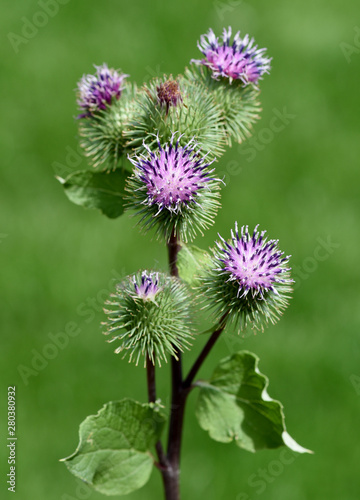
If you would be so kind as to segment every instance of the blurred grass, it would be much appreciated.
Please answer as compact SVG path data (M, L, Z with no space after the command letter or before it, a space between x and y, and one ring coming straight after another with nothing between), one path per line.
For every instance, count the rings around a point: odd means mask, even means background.
M195 393L189 402L184 440L182 480L183 498L231 499L358 500L360 492L358 465L360 456L358 419L360 398L349 378L359 374L359 221L359 105L360 53L353 53L348 64L340 43L354 44L358 2L260 1L255 5L241 1L133 2L69 2L15 53L7 37L9 31L20 35L24 16L29 20L41 9L35 1L2 4L0 145L2 153L0 235L1 274L2 346L0 353L2 386L1 425L5 422L7 385L17 385L17 498L55 500L69 497L99 499L102 495L76 492L77 482L57 460L71 453L77 444L77 425L89 414L93 414L108 400L130 396L145 401L144 371L121 361L104 341L100 328L102 298L113 284L114 272L125 274L141 268L166 268L166 251L159 243L141 235L127 216L112 222L95 212L70 205L54 177L54 162L66 164L67 147L77 149L74 88L79 77L104 61L127 72L139 85L156 73L179 73L197 53L196 40L212 26L216 32L229 25L250 33L274 57L272 73L261 83L263 115L253 133L258 145L236 145L222 157L217 168L225 173L231 162L241 167L238 175L228 176L223 205L214 227L195 243L204 247L212 244L219 230L226 237L235 220L253 226L258 223L280 241L281 248L292 255L292 262L303 274L322 238L338 245L325 260L317 261L305 278L297 275L298 286L290 307L279 324L258 335L242 339L226 334L201 372L207 376L218 359L232 350L246 348L261 356L260 369L270 377L270 394L284 403L289 433L303 445L316 451L314 456L299 456L278 475L274 473L281 450L250 455L232 446L212 442L198 426L194 416ZM18 365L31 366L32 349L41 352L50 341L48 334L62 332L71 320L82 330L45 368L25 384L18 373ZM265 145L274 109L296 116ZM132 500L161 498L161 482L155 470L148 487L127 497ZM158 376L160 393L167 404L168 375L166 367ZM6 447L4 438L1 447L2 496L5 489ZM263 492L250 481L259 480L260 468L268 474ZM201 338L187 361L189 365L201 343ZM258 148L252 162L247 148Z

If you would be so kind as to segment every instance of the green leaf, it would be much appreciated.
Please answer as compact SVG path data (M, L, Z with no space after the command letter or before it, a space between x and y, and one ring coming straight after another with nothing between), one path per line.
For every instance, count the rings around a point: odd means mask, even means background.
M192 286L197 285L198 277L204 267L208 265L210 261L210 257L207 251L201 249L194 245L187 244L181 243L181 249L178 254L177 266L178 268L180 278L188 284Z
M75 452L70 456L63 459L70 472L92 486L96 490L107 495L125 495L142 487L149 479L154 460L149 450L158 441L165 423L165 418L154 404L142 404L130 399L124 399L120 401L106 403L96 416L89 416L81 423L79 431L80 442Z
M69 175L66 179L58 178L65 190L65 193L71 202L86 208L94 208L98 209L109 218L116 218L123 214L124 210L124 201L123 203L125 182L130 173L121 168L116 170L108 172L93 172L86 170L75 172Z
M267 392L268 380L258 369L258 357L248 351L240 351L220 361L209 382L197 382L196 386L200 386L200 394L197 406L196 413L200 426L209 433L210 437L217 441L225 443L235 441L238 446L252 452L262 449L276 448L284 445L299 453L312 452L302 447L295 442L286 431L284 414L281 403L270 398Z

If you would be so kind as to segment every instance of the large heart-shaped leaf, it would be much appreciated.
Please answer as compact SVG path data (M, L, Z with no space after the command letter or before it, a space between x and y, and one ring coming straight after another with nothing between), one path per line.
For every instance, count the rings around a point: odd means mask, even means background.
M62 185L69 200L78 205L88 208L94 208L98 209L105 215L110 218L116 218L123 214L124 210L124 194L125 182L130 173L121 168L116 170L108 172L94 172L87 170L77 171L69 175L66 179L58 178Z
M200 426L209 433L210 437L217 441L225 443L235 441L238 446L252 452L262 449L279 447L285 445L298 453L311 452L297 444L286 431L284 414L281 403L270 398L267 392L268 380L258 369L258 357L248 351L240 351L220 361L209 382L200 381L195 384L200 387L200 393L196 413Z
M75 452L70 456L62 460L73 474L92 486L98 491L107 495L125 495L143 486L149 479L154 460L150 450L159 439L165 422L165 418L154 404L142 404L130 399L125 399L120 401L106 403L96 416L89 416L81 423L79 431L80 442Z

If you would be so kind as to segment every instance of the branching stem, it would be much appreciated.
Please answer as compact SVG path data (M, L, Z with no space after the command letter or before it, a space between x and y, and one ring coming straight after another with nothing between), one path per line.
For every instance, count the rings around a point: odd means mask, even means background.
M181 351L176 350L177 359L174 357L171 358L171 374L172 378L171 387L172 392L167 454L159 454L158 448L157 450L164 487L166 500L180 500L180 486L179 482L180 474L180 462L181 444L183 431L184 415L187 398L192 388L192 383L202 365L213 346L225 327L227 315L226 313L221 319L219 327L214 331L198 357L185 380L183 380ZM179 277L177 262L178 253L181 248L174 229L167 245L170 271L171 276ZM148 371L148 386L149 398L156 399L155 386L155 376L151 368ZM150 386L154 383L154 387Z
M220 336L225 327L228 313L225 313L222 317L220 321L219 326L211 335L208 341L199 355L194 364L190 370L188 375L183 383L183 388L191 388L192 383L195 377L200 369L202 365L215 343Z

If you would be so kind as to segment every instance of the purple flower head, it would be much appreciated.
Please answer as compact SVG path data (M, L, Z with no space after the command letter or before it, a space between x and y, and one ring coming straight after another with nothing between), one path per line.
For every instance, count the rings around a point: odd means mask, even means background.
M278 240L268 240L265 236L266 230L259 233L256 226L251 236L247 226L243 226L239 232L237 223L235 223L235 232L231 231L231 240L227 241L219 235L220 239L216 244L212 265L202 277L201 292L209 301L208 305L216 309L217 317L229 316L234 322L239 324L239 329L244 330L250 323L254 329L263 329L264 323L275 323L288 304L289 295L293 281L290 277L289 256L284 256L283 252L278 249Z
M207 187L208 183L214 180L210 175L214 170L207 170L207 166L211 165L206 163L204 158L199 155L193 140L183 147L179 146L180 136L175 144L173 144L174 134L169 143L162 147L158 139L158 150L157 154L153 153L145 144L145 146L149 154L147 157L137 157L134 159L129 158L136 168L136 174L141 182L147 194L144 204L151 206L157 205L159 211L166 209L172 212L179 213L184 206L192 204L197 204L198 192Z
M162 289L159 285L159 278L158 273L151 273L147 274L144 270L141 275L141 281L139 284L136 276L134 275L132 279L134 286L135 293L137 297L143 300L147 300L154 301L156 294Z
M205 57L203 60L192 60L191 62L204 65L210 68L214 79L221 77L229 78L230 83L234 80L241 80L245 85L252 82L255 86L264 73L269 73L271 58L267 58L264 54L267 48L258 49L257 45L254 45L254 38L250 39L247 33L244 38L240 38L240 30L235 34L233 43L230 45L231 31L231 26L227 31L224 27L223 34L223 43L221 44L211 28L207 35L202 35L198 47Z
M235 234L231 230L232 244L227 242L219 235L222 243L216 243L223 256L220 260L222 264L221 269L224 273L228 275L228 281L236 281L238 285L238 289L237 293L238 297L245 297L250 291L253 298L258 294L263 300L265 292L271 291L278 295L276 287L277 284L291 283L293 281L284 276L291 270L285 266L289 261L289 256L284 256L284 252L279 251L277 245L279 240L272 240L266 241L265 235L266 231L257 232L258 224L255 228L251 237L248 231L248 226L242 226L240 235L237 223L235 225Z
M178 82L173 80L170 75L170 78L159 86L157 88L157 94L158 100L161 106L165 105L166 109L166 114L168 114L169 109L170 105L176 107L179 102L182 102L182 97L179 86Z
M84 114L79 115L79 118L86 117L99 110L105 110L107 106L111 104L113 98L118 99L120 98L123 87L123 80L130 75L122 74L113 69L109 69L107 65L103 64L102 66L95 66L96 70L96 75L89 74L82 77L78 84L78 98L77 102L80 108L86 111Z

